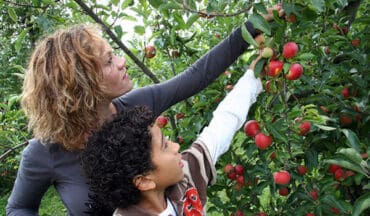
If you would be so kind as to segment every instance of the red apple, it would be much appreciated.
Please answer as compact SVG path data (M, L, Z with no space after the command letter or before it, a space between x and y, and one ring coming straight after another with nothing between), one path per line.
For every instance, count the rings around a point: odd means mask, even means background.
M244 180L244 176L242 175L238 175L236 179L237 183L241 184L239 185L244 185L245 184Z
M264 134L261 132L259 133L255 136L255 142L257 147L262 150L266 149L267 147L271 145L272 141L272 137Z
M287 196L289 193L289 189L285 187L279 189L279 194L282 196Z
M318 199L318 190L317 189L313 189L310 193L311 198L315 201L316 200Z
M320 106L320 108L324 113L328 113L330 111L324 106Z
M352 46L356 47L360 45L361 41L360 39L353 39L351 42Z
M329 172L333 174L335 173L335 171L339 170L337 169L341 169L341 167L339 165L335 164L331 164L329 168Z
M305 121L301 123L300 122L299 129L299 135L304 136L308 133L309 133L309 132L311 128L311 123L309 121Z
M186 116L182 113L180 112L176 114L176 119L179 120L185 117Z
M220 33L216 32L215 35L216 38L218 39L222 38L221 37Z
M356 174L352 171L350 170L346 170L348 171L345 171L345 178L355 175Z
M348 125L352 123L352 118L344 114L343 113L340 117L340 123L343 125Z
M237 165L236 164L234 168L237 175L243 175L244 171L244 169L242 165L238 164Z
M184 140L182 136L180 134L178 137L177 135L177 140L179 144L183 144L184 142Z
M271 153L270 158L272 160L274 160L276 157L276 152L275 151Z
M334 174L336 180L338 181L342 181L344 180L346 176L345 175L345 171L344 173L343 169L339 168L341 169L336 170Z
M166 126L168 122L168 119L164 116L158 116L156 120L156 123L159 128L162 128Z
M148 58L153 58L156 54L156 48L154 46L150 45L148 45L147 47L146 45L145 52L145 56Z
M250 137L254 137L260 132L260 128L258 122L255 120L249 120L249 121L245 123L244 127L244 131L247 136Z
M231 84L229 84L225 86L225 90L230 91L233 89L233 85Z
M270 60L269 67L268 75L272 77L276 77L277 76L282 72L283 66L283 62L278 60Z
M292 14L288 14L290 15L286 17L287 22L293 23L296 22L296 18L295 14L291 13Z
M304 175L307 173L307 167L303 165L299 165L297 168L299 174L303 176Z
M286 74L285 78L289 80L295 80L299 78L302 74L303 72L303 68L300 64L296 63L295 63L291 65L289 69L288 74Z
M237 210L236 215L237 216L244 216L244 214L241 210Z
M224 168L224 172L227 174L235 171L234 168L234 166L233 165L229 163L230 164L226 164Z
M263 212L261 212L256 215L258 216L267 216L267 214Z
M368 158L368 154L366 153L362 153L361 155L362 159L367 159Z
M332 212L335 214L339 214L338 215L340 214L340 210L334 207L331 207L330 210Z
M272 57L272 56L274 53L273 49L269 47L265 47L262 52L262 54L261 54L263 58L268 58Z
M291 176L290 178L290 173L284 170L278 172L274 172L273 174L273 177L274 181L276 184L285 185L289 183Z
M313 213L308 213L304 216L315 216L315 214Z
M272 93L271 88L271 80L267 80L269 81L266 81L265 86L265 88L268 93Z
M297 54L298 50L298 45L294 42L287 42L283 47L283 52L282 54L285 59L293 58Z
M341 92L343 97L346 98L348 98L350 95L349 88L345 87L347 88L343 88Z
M237 176L235 172L231 172L227 174L227 178L232 179L230 180L234 180L238 177Z
M330 53L330 49L327 45L324 49L324 51L328 56Z
M240 191L245 185L244 184L240 184L237 179L236 182L237 180L236 184L234 185L234 189L238 191Z

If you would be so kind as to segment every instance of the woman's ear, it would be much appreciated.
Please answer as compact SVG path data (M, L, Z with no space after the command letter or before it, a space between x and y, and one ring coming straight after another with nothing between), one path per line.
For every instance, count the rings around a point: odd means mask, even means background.
M137 189L138 189L143 192L154 189L156 186L155 182L150 178L150 175L138 175L134 177L133 182Z

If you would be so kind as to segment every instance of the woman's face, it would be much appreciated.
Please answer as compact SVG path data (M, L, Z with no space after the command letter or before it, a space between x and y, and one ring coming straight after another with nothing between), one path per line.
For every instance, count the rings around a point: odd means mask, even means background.
M106 41L103 46L102 59L103 78L104 86L106 86L107 96L111 100L119 96L128 92L132 89L132 83L128 74L127 71L125 58L116 56L112 52L112 48Z

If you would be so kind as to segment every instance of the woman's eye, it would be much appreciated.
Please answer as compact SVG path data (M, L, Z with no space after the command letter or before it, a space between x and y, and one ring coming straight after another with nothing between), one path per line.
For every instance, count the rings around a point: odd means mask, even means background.
M113 63L112 62L112 58L108 58L110 59L106 62L109 64Z

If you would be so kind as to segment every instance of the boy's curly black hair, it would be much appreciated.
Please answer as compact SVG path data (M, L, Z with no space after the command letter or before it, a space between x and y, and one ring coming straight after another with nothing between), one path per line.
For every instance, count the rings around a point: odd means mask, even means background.
M155 119L153 114L147 107L139 106L124 111L118 114L113 121L104 124L101 129L92 135L89 139L84 150L80 153L81 163L89 182L90 188L93 194L89 195L91 202L87 204L94 215L98 215L107 210L111 211L118 207L125 208L133 204L137 204L140 199L140 192L135 186L132 179L137 175L147 173L155 169L151 159L151 142L152 138L149 126L153 125Z

